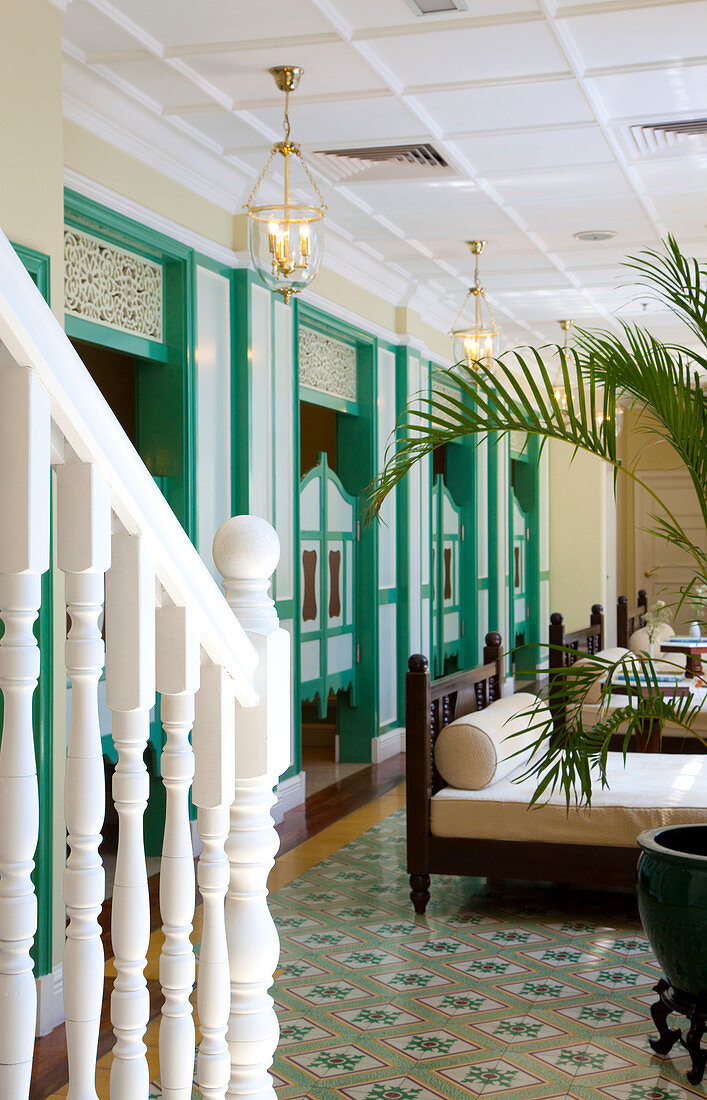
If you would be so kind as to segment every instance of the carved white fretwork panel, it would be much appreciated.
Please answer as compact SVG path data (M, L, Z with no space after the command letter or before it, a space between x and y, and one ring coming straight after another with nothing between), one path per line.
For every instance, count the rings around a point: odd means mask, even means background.
M324 335L310 328L299 326L299 377L301 385L351 401L357 401L356 348L350 345Z
M163 320L164 272L161 265L129 251L120 248L73 227L64 227L65 311L70 315L159 342L163 341Z

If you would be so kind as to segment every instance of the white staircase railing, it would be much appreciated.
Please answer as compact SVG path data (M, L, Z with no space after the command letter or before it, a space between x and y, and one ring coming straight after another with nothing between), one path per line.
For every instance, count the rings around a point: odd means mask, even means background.
M99 851L105 806L97 691L105 660L100 619L105 606L106 695L118 758L112 792L119 821L111 932L116 976L109 1010L115 1037L110 1079L111 1100L148 1100L149 1078L144 1037L150 1016L145 972L151 918L142 831L150 784L143 760L157 690L166 737L161 770L166 791L166 815L160 884L160 905L164 939L158 972L164 997L159 1039L162 1094L172 1100L190 1100L196 1034L190 1001L196 972L191 939L195 892L188 796L191 789L203 849L196 872L204 908L197 987L200 1037L196 1080L204 1098L275 1098L269 1073L278 1033L269 990L278 955L277 935L266 905L266 881L278 844L270 813L273 786L289 760L289 636L281 629L267 588L279 556L278 536L264 520L238 516L224 524L215 541L215 561L226 578L227 603L5 238L0 236L0 617L0 679L4 708L0 763L0 1100L24 1100L29 1095L35 1031L36 991L30 952L37 925L37 906L31 875L38 836L39 806L31 705L39 674L39 648L32 629L40 607L41 576L50 566L50 468L56 467L56 563L64 575L69 626L64 663L73 689L64 792L54 790L55 805L63 800L69 850L64 881L67 924L63 979L71 1100L97 1100L95 1073L105 965L99 921L106 885Z

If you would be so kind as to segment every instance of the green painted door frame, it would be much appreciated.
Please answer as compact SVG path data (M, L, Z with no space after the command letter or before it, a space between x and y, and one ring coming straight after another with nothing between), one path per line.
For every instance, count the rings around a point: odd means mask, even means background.
M514 545L513 516L514 498L516 499L525 517L528 534L525 550L525 596L527 607L525 635L528 643L541 638L540 609L540 560L539 555L540 529L539 442L537 437L531 435L522 453L515 452L511 446L511 458L514 462L513 482L509 494L509 552L511 589L509 593L512 640L516 638L517 627L513 594L513 563ZM516 652L514 662L517 674L527 673L532 679L542 662L536 645L527 644Z
M360 499L376 470L376 403L377 341L366 333L298 300L295 306L295 343L301 324L313 328L324 335L355 345L357 358L357 411L354 415L349 403L336 409L343 414L337 418L337 452L340 456L338 475L347 492ZM378 733L378 601L377 539L374 525L366 525L360 515L358 526L358 580L355 593L355 621L360 624L372 624L365 637L358 636L358 704L354 707L342 696L338 716L339 756L340 762L370 762L372 752L372 737ZM301 645L298 614L296 621L296 648ZM300 550L298 545L296 558L299 572ZM306 400L313 400L313 392L308 390ZM299 400L297 401L297 416L299 428ZM332 408L330 397L325 403ZM300 395L299 382L295 393Z
M122 352L138 359L137 388L137 425L138 451L192 540L196 540L196 445L194 253L190 248L68 189L65 193L65 224L159 264L164 274L163 341L151 340L68 314L65 320L66 333L71 337Z

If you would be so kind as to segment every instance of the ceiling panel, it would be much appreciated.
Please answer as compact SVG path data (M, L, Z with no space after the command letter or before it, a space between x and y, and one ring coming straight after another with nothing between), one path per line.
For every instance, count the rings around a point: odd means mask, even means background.
M610 228L618 229L617 237L611 242L622 256L626 254L626 250L631 250L638 246L642 246L646 240L650 241L652 238L650 225L645 218ZM560 252L572 251L572 245L577 246L575 251L578 256L582 254L581 246L591 242L578 242L573 240L573 230L567 229L538 228L535 232L538 238L547 250L554 255ZM580 225L576 230L599 228L593 225Z
M578 16L567 21L567 26L587 68L603 68L614 65L630 65L655 61L663 67L672 60L701 54L707 35L707 4L700 0L691 3L659 6L653 5L644 9L632 9Z
M316 149L392 141L397 144L409 140L430 140L430 136L418 120L391 94L371 99L358 99L354 97L345 102L292 104L290 114L293 138L300 143ZM278 135L282 132L282 104L278 103L275 107L254 109L251 114Z
M428 16L417 16L404 0L332 0L332 7L356 30L387 27L418 28L431 33L431 27L452 26L472 16L476 18L490 16L498 18L519 13L536 12L540 9L536 0L471 0L467 11L454 12Z
M73 0L62 17L62 35L85 53L92 53L98 51L132 50L141 46L138 41L85 0Z
M611 162L613 157L608 145L598 127L584 127L547 131L528 131L520 134L506 135L502 134L460 139L453 144L471 163L480 174L500 170Z
M421 27L421 34L375 39L370 46L371 50L406 85L415 86L495 78L567 71L567 65L548 27L543 23L528 23L439 32L433 36L426 35Z
M631 226L631 232L647 233L652 229L640 202L633 196L604 196L600 193L579 200L573 196L571 191L566 191L562 197L557 193L555 201L536 203L515 202L515 208L533 231L562 230L565 236L591 228L623 231L626 227Z
M450 214L465 213L471 211L477 212L484 207L489 211L495 207L472 180L460 179L418 181L410 180L361 183L349 182L345 185L346 192L355 196L378 211L389 215L399 213L424 212L441 207Z
M205 112L176 112L176 117L211 140L216 142L226 149L231 149L237 146L246 148L254 145L260 140L260 136L253 129L234 114L225 110L216 110Z
M707 82L707 65L682 65L668 60L663 68L642 72L628 72L592 77L591 84L601 99L608 117L644 121L664 121L687 114L703 114L705 105Z
M707 149L704 155L692 157L683 156L678 153L674 156L649 156L632 164L632 170L647 191L654 194L667 193L682 195L681 202L691 201L682 193L692 191L701 192L704 196L707 165Z
M557 169L534 170L499 174L486 174L485 178L507 203L518 204L540 201L552 203L569 195L574 198L597 196L626 196L633 193L623 171L617 164L578 167L570 165Z
M334 87L337 93L350 92L354 94L363 90L383 89L384 83L347 43L337 43L297 45L295 50L289 49L280 41L266 48L241 51L210 53L190 56L187 61L199 75L210 81L237 102L268 99L277 104L284 104L284 96L278 91L268 68L284 64L297 64L305 70L300 86L303 95L328 95ZM296 105L296 92L293 98L293 111Z
M416 92L414 97L424 110L428 111L445 133L466 133L478 131L590 121L594 118L576 81L564 79L559 80L462 89Z
M171 67L165 61L155 58L146 58L133 60L113 61L103 66L107 72L113 74L118 80L126 82L142 93L157 101L163 107L181 106L185 104L195 105L212 104L213 98Z
M228 42L246 42L250 40L282 39L290 35L305 35L331 32L331 27L311 3L301 1L294 3L290 0L269 0L265 3L245 3L239 0L165 0L119 0L120 11L141 26L164 45Z

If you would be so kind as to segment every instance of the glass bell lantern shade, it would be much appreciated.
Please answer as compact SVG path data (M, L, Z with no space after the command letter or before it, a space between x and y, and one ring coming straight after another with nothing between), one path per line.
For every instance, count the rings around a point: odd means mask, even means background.
M485 297L485 291L480 282L479 269L479 258L485 247L486 241L475 240L465 242L475 258L475 270L474 285L470 288L452 328L454 361L463 363L471 370L477 369L478 363L483 362L488 366L497 353L497 345L499 330ZM465 324L461 323L471 296L474 296L474 313L473 322Z
M303 70L292 66L282 66L270 69L279 89L285 92L284 140L273 145L267 162L246 205L249 221L249 246L251 258L256 271L266 286L282 295L287 303L293 295L304 289L313 280L320 268L323 256L322 220L327 207L298 146L290 138L290 125L288 112L289 94L296 89ZM268 191L275 196L270 202L254 202L259 191L270 175ZM280 178L275 171L275 164L282 169ZM302 201L302 193L313 201Z

